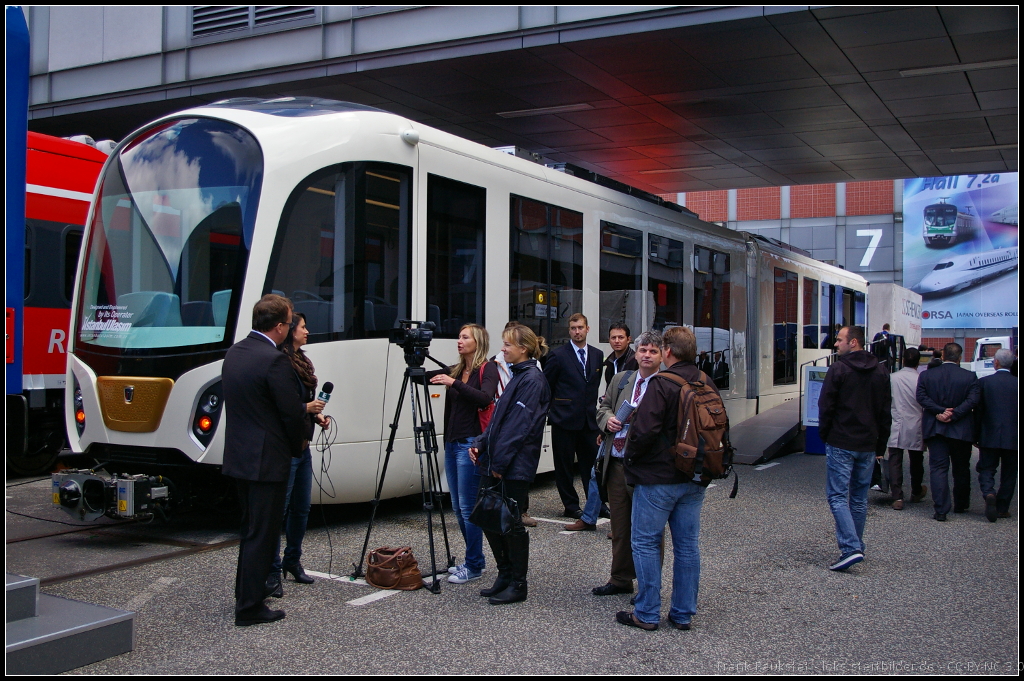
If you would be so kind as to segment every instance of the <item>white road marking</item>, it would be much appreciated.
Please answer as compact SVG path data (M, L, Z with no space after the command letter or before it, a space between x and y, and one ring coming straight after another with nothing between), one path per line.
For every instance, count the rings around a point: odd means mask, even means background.
M306 574L315 577L335 581L340 583L365 586L368 586L367 582L363 579L359 578L354 578L347 576L336 575L309 570L306 570Z
M123 608L130 611L138 611L143 607L151 600L179 580L173 577L160 577L152 584L130 600Z
M382 590L362 597L348 601L347 600L347 605L354 606L360 606L401 593L397 590Z
M537 517L534 517L534 519L539 521L562 525L566 525L570 524L575 521L555 520ZM596 525L602 525L610 522L610 520L606 518L598 518Z
M756 471L764 470L771 467L776 466L781 464L781 462L773 462L753 467Z
M709 488L716 487L717 485L713 483L711 483L706 487Z

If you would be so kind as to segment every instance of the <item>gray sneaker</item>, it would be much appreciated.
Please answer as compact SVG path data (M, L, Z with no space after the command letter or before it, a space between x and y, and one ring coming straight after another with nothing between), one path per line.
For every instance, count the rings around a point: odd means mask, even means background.
M449 576L448 581L455 584L461 584L478 579L482 577L482 572L471 572L467 566L463 565L459 567L457 571Z
M466 564L464 563L457 566L449 567L447 570L449 574L455 574L459 571L465 568Z

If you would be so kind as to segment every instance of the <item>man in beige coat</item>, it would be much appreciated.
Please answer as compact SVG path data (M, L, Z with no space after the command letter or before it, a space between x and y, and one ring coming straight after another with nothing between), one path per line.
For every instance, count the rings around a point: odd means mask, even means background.
M927 487L923 485L923 451L922 420L923 410L916 397L919 374L918 369L921 356L919 349L910 347L903 353L904 367L890 376L892 425L888 443L890 491L893 500L892 509L901 511L904 507L903 476L903 449L909 450L911 481L911 502L920 502L927 495Z

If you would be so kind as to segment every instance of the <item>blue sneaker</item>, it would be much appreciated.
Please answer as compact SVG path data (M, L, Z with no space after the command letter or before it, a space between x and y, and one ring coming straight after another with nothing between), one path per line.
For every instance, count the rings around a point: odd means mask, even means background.
M864 554L858 551L843 556L836 562L829 566L829 569L833 571L843 571L855 564L864 560Z
M482 572L474 572L464 565L458 567L457 571L449 576L448 581L455 584L461 584L478 579L482 577Z
M449 574L454 574L466 567L467 564L463 563L457 566L449 567L447 570Z

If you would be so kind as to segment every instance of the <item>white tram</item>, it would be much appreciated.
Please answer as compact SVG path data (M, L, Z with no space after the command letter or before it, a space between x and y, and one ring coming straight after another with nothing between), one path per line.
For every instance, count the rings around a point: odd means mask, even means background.
M438 326L430 353L445 362L457 359L455 335L464 322L484 323L496 352L504 325L511 317L529 325L554 344L568 342L567 319L581 311L591 320L591 341L607 350L608 325L624 319L634 333L682 324L695 326L705 369L715 373L734 423L798 395L798 365L829 353L838 324L866 322L865 279L780 245L701 221L688 211L596 176L586 179L490 149L377 109L333 101L290 98L277 100L229 100L167 116L131 135L112 153L100 176L85 234L72 312L65 413L72 448L106 463L109 471L186 477L220 470L224 433L219 371L226 349L249 332L253 304L267 291L286 294L309 321L308 351L320 380L336 384L327 411L341 426L326 469L328 497L314 487L314 504L372 500L405 366L402 351L387 340L398 319L431 320ZM420 491L410 420L403 418L382 496L388 498ZM444 392L432 393L435 417L442 418ZM551 470L551 455L546 445L541 470ZM321 471L320 452L314 452L314 471Z

